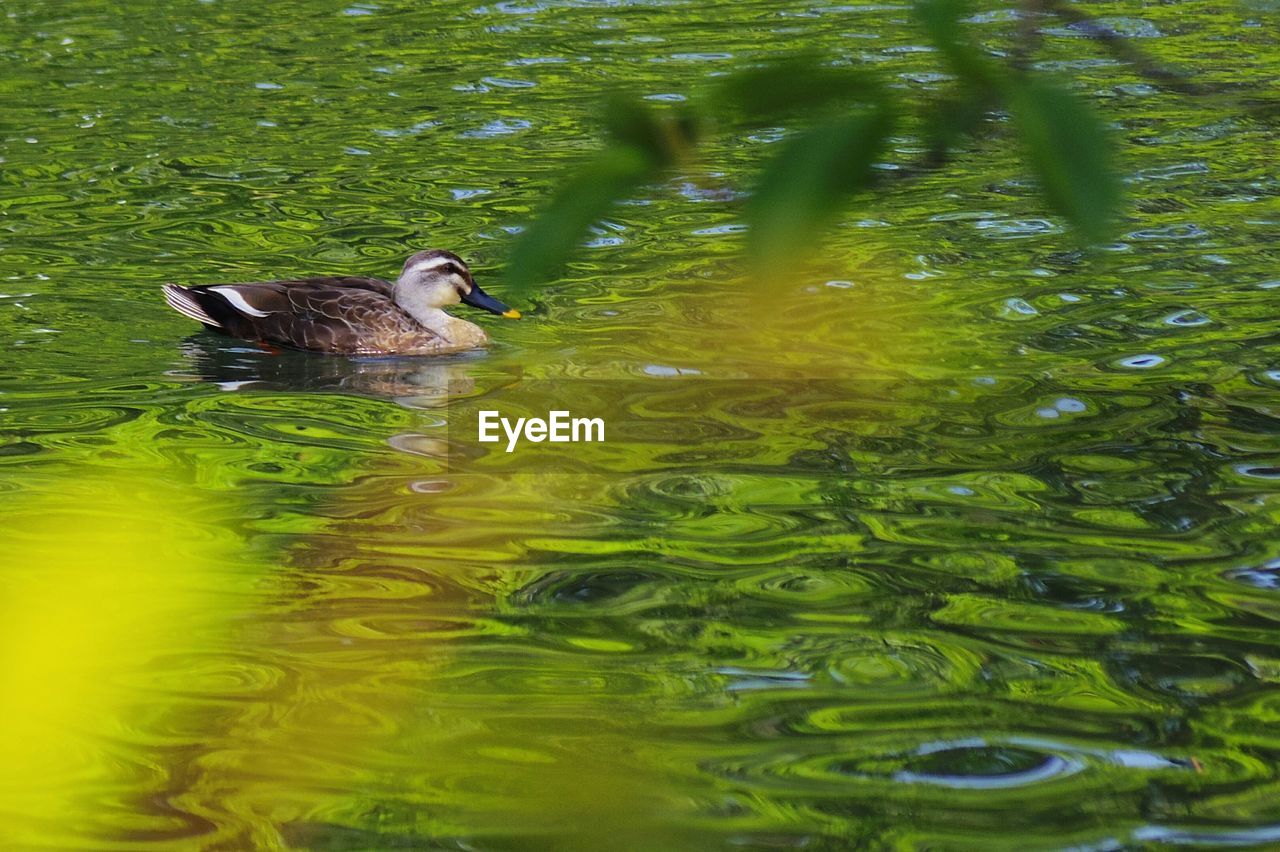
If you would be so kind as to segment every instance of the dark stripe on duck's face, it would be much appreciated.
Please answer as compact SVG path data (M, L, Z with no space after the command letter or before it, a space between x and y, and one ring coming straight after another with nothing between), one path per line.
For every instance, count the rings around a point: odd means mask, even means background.
M460 292L461 301L468 305L486 310L495 314L514 319L520 317L520 313L504 304L483 291L479 286L473 283L469 292Z

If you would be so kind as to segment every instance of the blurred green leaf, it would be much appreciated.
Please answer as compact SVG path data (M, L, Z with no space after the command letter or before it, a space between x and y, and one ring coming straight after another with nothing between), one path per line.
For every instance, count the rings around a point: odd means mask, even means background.
M1045 196L1051 207L1068 221L1087 242L1101 242L1109 236L1121 200L1121 184L1113 168L1111 143L1104 124L1089 105L1065 89L1042 79L1027 77L1009 85L1007 99L1028 159L1040 182Z
M612 205L654 175L659 166L650 153L631 145L620 145L604 151L561 186L554 197L516 241L506 266L508 284L517 292L553 277L581 242L590 225L604 216Z
M891 117L888 108L877 108L834 119L787 141L778 157L768 165L748 206L747 216L750 226L749 249L758 266L766 271L777 270L813 243L816 232L836 211L847 196L866 187L870 180L873 162L883 147L891 126Z
M923 135L929 151L929 164L934 165L944 162L948 157L950 150L967 137L973 135L984 120L991 105L991 99L981 92L961 86L961 89L930 103L930 110L924 121Z
M959 28L959 20L967 9L964 0L918 0L914 5L915 14L925 27L927 33L938 49L945 51L945 46L960 43Z
M659 166L670 166L687 158L697 141L699 127L695 116L678 110L665 110L660 114L634 96L615 94L606 99L604 109L604 122L609 135L621 145L630 146L648 156Z
M738 72L726 78L712 94L713 106L720 112L728 112L733 119L754 126L779 124L797 116L813 118L816 111L838 106L852 108L860 104L882 104L886 98L885 89L878 76L866 70L831 66L812 56L795 56Z
M966 0L917 0L914 9L934 47L942 54L953 71L965 85L980 91L998 88L1000 75L996 68L964 35L961 25L961 19L968 11Z

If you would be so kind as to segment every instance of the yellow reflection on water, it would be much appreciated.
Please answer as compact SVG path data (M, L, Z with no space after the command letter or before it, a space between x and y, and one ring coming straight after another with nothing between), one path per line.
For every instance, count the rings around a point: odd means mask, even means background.
M139 729L139 685L164 674L162 669L217 631L232 600L226 593L226 560L235 539L191 522L208 506L195 492L177 489L170 478L150 474L47 481L41 493L11 499L0 524L7 545L0 555L0 701L5 709L0 732L0 818L10 842L22 844L88 835L108 836L123 826L156 830L174 828L143 817L128 799L163 783L166 768L153 764L136 746L148 733Z

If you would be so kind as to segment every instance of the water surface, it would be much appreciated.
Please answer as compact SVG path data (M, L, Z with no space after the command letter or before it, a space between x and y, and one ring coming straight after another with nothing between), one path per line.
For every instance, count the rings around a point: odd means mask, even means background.
M1019 170L1010 143L962 155L952 168L853 206L803 269L753 288L742 275L739 197L780 132L722 140L699 165L617 208L562 280L521 300L522 322L483 317L496 342L490 351L431 362L274 355L203 333L162 305L157 286L336 272L393 276L408 252L435 245L463 253L494 295L507 242L565 171L599 144L593 104L618 82L659 103L688 96L713 76L786 48L810 46L874 65L909 93L945 84L905 6L775 2L194 2L161 13L149 2L21 0L3 5L5 119L0 134L0 491L0 675L5 703L0 834L12 848L536 849L1255 846L1279 844L1280 378L1275 133L1230 97L1189 98L1160 91L1062 27L1045 33L1044 66L1069 75L1117 127L1132 204L1116 243L1080 253ZM657 392L711 380L847 388L847 398L746 410L716 398L667 424L706 441L709 414L728 437L698 458L670 459L657 438L607 476L450 469L448 387L503 398L521 380L606 381L637 411ZM1196 77L1265 93L1280 71L1273 20L1247 6L1097 4L1089 10ZM1003 9L985 5L968 25L993 46L1017 24ZM919 143L901 136L890 159L907 161ZM752 443L753 417L784 427Z

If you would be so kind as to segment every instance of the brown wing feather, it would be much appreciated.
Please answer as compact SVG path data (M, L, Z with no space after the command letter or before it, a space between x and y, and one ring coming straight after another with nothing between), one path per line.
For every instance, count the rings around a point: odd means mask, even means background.
M342 354L384 354L417 351L429 352L442 341L403 312L392 300L392 284L375 278L313 278L309 279L192 287L187 289L211 317L223 326L219 330L232 336L296 348Z

